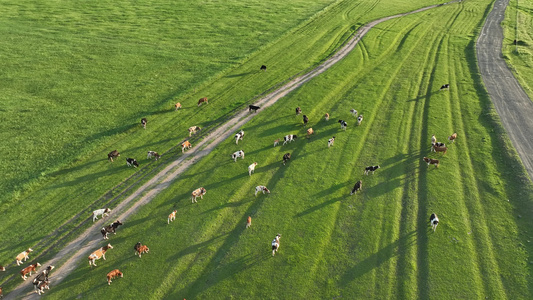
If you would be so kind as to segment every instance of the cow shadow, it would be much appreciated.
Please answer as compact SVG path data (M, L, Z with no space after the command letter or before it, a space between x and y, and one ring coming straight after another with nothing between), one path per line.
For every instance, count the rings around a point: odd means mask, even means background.
M349 195L347 191L346 194L339 196L335 198L332 198L328 200L318 204L301 212L296 214L295 217L301 217L309 214L319 210L327 206L337 202L345 198L348 194ZM345 181L347 182L337 184L332 186L325 190L323 190L316 194L311 197L313 198L319 198L326 197L329 195L339 194L339 190L347 187L350 185L350 181Z
M241 77L243 76L258 73L254 71L248 71L250 72L245 72L237 74L235 74L224 76L226 78L232 78Z
M212 212L226 208L237 207L248 202L250 202L250 200L244 200L242 201L234 202L230 202L224 203L216 207L214 207L201 213L202 214L208 214Z

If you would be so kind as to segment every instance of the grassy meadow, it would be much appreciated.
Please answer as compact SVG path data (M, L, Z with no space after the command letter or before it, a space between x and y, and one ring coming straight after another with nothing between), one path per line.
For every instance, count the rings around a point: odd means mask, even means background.
M87 225L91 211L106 206L114 207L125 195L180 155L175 146L186 138L188 126L198 125L208 130L220 124L236 111L270 88L315 65L334 51L362 24L374 19L430 5L425 1L290 1L246 1L206 1L202 3L157 1L72 1L0 1L0 54L1 115L5 121L0 129L1 149L6 155L0 157L0 167L4 177L0 184L0 233L0 263L9 268L0 278L0 283L7 293L17 282L18 268L13 268L15 255L31 246L34 250L32 258L46 259ZM158 163L144 159L148 149L165 154ZM114 163L108 162L105 155L116 148L123 155ZM125 157L138 158L141 169L126 168ZM196 108L197 98L209 96L209 105ZM148 117L148 128L144 131L139 123L141 117ZM179 101L184 108L176 113L172 106ZM258 72L261 64L269 65L268 72Z
M529 299L533 297L532 272L533 264L532 229L533 188L501 125L483 86L476 65L474 42L492 1L472 0L385 22L375 27L346 59L259 114L242 129L247 133L238 146L231 138L179 177L173 184L127 221L109 241L115 248L92 270L84 260L65 281L49 290L49 298L133 298L139 295L149 299L368 299L430 299ZM430 153L430 137L434 133L441 142L454 131L459 137L444 156ZM245 63L226 75L251 85L261 75ZM316 134L309 139L305 138L302 117L293 115L295 106L301 106ZM272 141L286 134L297 134L300 138L288 145L272 147ZM140 258L133 255L133 246L138 240L149 246L151 252ZM208 192L197 204L190 204L190 192L202 185ZM124 272L124 278L118 278L108 287L104 275L115 267ZM126 146L128 135L148 135L150 123L146 132L132 127L116 142ZM270 242L278 232L282 234L280 250L273 258L270 252ZM431 231L428 220L432 212L438 213L441 221L435 233ZM353 107L365 116L362 125L357 127L349 111ZM437 158L442 162L437 170L421 162L424 156ZM214 117L215 112L206 110L221 104L214 101L194 115ZM360 178L363 182L363 192L349 196L350 187ZM233 162L229 155L240 148L246 152L246 159ZM253 196L256 185L267 185L272 194ZM374 175L363 176L364 166L381 165ZM116 171L116 166L108 163L100 156L94 164ZM176 221L167 226L166 218L174 208L178 211ZM285 167L280 159L287 151L293 155ZM206 88L220 87L227 77L221 77ZM247 165L258 162L254 175L248 176ZM341 131L337 119L347 120L349 129ZM84 173L84 168L76 168L60 177ZM339 6L334 6L312 22L318 22ZM336 136L334 147L327 148L327 139ZM450 83L450 90L438 91L442 83ZM247 216L253 219L251 228L244 229ZM227 90L223 94L230 99L238 90ZM66 189L71 181L56 179ZM327 123L322 117L328 111L332 118ZM72 178L72 188L81 182ZM163 118L171 113L164 112L156 117ZM121 166L123 175L131 171ZM149 172L147 166L138 172ZM264 52L275 51L267 47Z

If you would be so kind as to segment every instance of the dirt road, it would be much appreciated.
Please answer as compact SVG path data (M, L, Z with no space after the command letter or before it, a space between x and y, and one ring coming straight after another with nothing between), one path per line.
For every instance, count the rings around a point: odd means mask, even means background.
M504 13L509 1L510 0L497 0L494 5L493 9L488 16L486 20L476 45L478 65L487 90L506 131L513 145L517 151L529 175L530 181L533 177L533 103L521 87L502 57L503 30L500 25L504 17Z
M136 212L139 208L148 203L175 180L188 168L210 152L223 141L234 133L257 114L249 114L247 109L240 112L208 135L191 149L170 165L156 175L148 182L142 186L131 195L114 208L112 213L105 221L119 219L124 222L128 217ZM53 281L54 286L67 277L80 262L87 263L87 255L101 246L102 237L99 229L103 227L103 221L99 220L63 248L49 261L42 263L43 266L53 265L57 267L51 272L50 277ZM387 17L369 23L358 30L352 39L351 39L333 55L311 71L291 81L257 101L254 105L262 106L262 110L272 105L278 100L308 81L322 73L348 55L362 38L371 28L380 23L391 19L427 10L438 6L433 5L407 13ZM38 299L38 295L33 290L31 280L27 280L6 295L6 299Z

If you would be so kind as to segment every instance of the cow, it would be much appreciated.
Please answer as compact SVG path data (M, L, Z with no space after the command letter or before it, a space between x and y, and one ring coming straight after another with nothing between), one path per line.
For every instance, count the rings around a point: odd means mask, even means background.
M326 113L325 116L325 121L329 121L329 117L330 117L329 113Z
M236 163L237 159L237 158L242 157L240 158L244 159L244 155L245 155L243 150L239 150L239 151L234 152L231 157L232 157L232 160L233 158Z
M372 172L373 175L375 171L376 170L380 168L380 166L378 165L376 166L369 166L365 168L364 175L368 175L369 172Z
M431 139L431 143L433 144L437 142L437 140L435 136L436 135L432 135Z
M246 226L246 228L249 228L251 226L251 222L252 222L251 216L248 216Z
M346 130L347 124L344 120L338 120L338 124L339 122L341 126L341 129Z
M440 142L435 142L437 143L432 143L431 150L431 152L436 152L435 149L435 147L446 147L446 145L444 143Z
M196 132L201 130L201 128L197 126L193 126L188 129L189 133L189 137L191 137L192 134L196 134Z
M108 285L110 285L110 284L114 278L120 276L121 278L123 277L123 273L117 269L115 269L108 273L107 276Z
M275 238L273 240L271 244L272 246L272 256L274 256L276 251L278 251L280 246L280 242L281 234L277 234Z
M303 119L304 127L305 128L309 120L307 116L305 115L303 115Z
M254 113L259 109L261 108L259 106L249 105L249 112L252 112L253 110Z
M332 146L333 146L335 140L335 136L334 136L328 140L328 148Z
M269 194L270 192L267 188L266 186L257 186L255 189L255 195L256 197L258 193L261 192L264 194L265 194L265 192Z
M184 151L191 148L192 146L192 144L188 141L186 141L181 144L182 152L183 154L184 152Z
M3 298L3 290L1 286L0 289L0 298Z
M283 160L283 165L285 165L287 161L289 161L291 159L291 155L290 153L286 153L285 155L284 153Z
M207 194L206 193L206 189L202 187L200 187L192 192L191 197L192 195L192 203L197 203L196 197L200 196L202 200L203 199L203 195Z
M147 121L147 119L146 118L142 118L141 121L141 125L142 125L144 129L146 129Z
M120 153L116 150L114 150L109 153L108 154L108 160L112 162L113 162L113 159L119 157L120 155Z
M47 279L43 281L40 281L35 287L36 291L39 295L43 294L45 289L50 289L49 285L50 281Z
M312 128L308 128L310 129L307 129L307 133L306 137L309 138L310 138L311 135L314 134L314 130Z
M356 111L358 110L352 109L351 108L350 113L355 117L357 117L358 112Z
M104 239L108 239L108 234L111 233L116 234L116 230L120 225L124 225L123 224L121 221L117 220L116 221L105 227L101 229L101 234L102 234Z
M128 167L133 166L135 168L139 166L138 161L137 163L136 159L132 158L126 158L127 165Z
M297 116L298 115L302 113L302 111L300 107L299 108L298 106L295 110Z
M297 135L287 135L285 136L284 137L284 141L283 145L284 145L288 142L291 142L297 139Z
M42 293L44 289L45 288L41 288L41 284L44 282L49 282L49 281L48 277L50 273L55 267L51 265L49 265L49 266L34 278L32 282L36 291L41 290Z
M99 209L92 212L93 222L98 219L98 216L101 215L102 215L102 218L106 217L111 211L111 209L107 208L101 208L103 209Z
M457 133L456 133L452 134L452 135L448 137L448 140L452 143L454 142L457 137Z
M260 70L265 71L267 70L267 66L265 65L261 65Z
M447 147L446 146L440 147L435 146L434 148L433 146L434 151L437 152L443 152L441 153L446 154L447 150Z
M352 195L358 191L362 190L362 182L360 179L354 186L351 191L350 195Z
M4 266L0 265L0 271L5 271L6 270Z
M171 223L170 222L175 220L176 216L177 210L175 210L170 214L169 215L167 220L167 224Z
M114 248L110 245L112 244L107 244L107 245L100 248L89 255L88 258L90 266L94 266L96 267L95 261L101 258L103 258L105 261L105 254L109 249L113 249Z
M203 103L209 104L208 103L208 98L206 97L202 97L204 98L200 98L198 101L198 107Z
M148 151L147 154L147 159L155 158L156 161L162 156L157 153L158 152L152 151Z
M182 106L180 102L177 102L175 105L175 110L177 111L182 108Z
M244 132L245 131L241 130L236 134L235 135L235 139L237 145L239 140L243 140Z
M423 160L424 161L428 164L428 169L429 167L429 165L434 165L437 169L439 165L439 160L435 159L431 159L431 158L424 157Z
M29 253L33 251L31 248L26 249L28 250L22 252L16 256L16 262L18 266L22 263L22 260L23 258L25 262L28 258L29 260Z
M279 144L280 140L281 139L276 139L274 142L274 147Z
M358 126L362 124L361 123L363 120L363 115L362 114L358 116L357 119L357 124Z
M36 268L40 266L41 266L41 264L37 262L37 263L29 265L29 266L21 270L20 273L23 280L25 280L27 279L26 276L27 275L31 276L32 272L36 272Z
M447 89L449 89L449 84L445 84L441 86L440 90Z
M255 170L256 165L257 167L257 162L252 163L251 166L250 164L248 168L249 174L250 177L251 175Z
M434 213L432 213L430 217L430 223L434 232L435 232L437 226L439 222L438 216Z
M141 242L138 242L134 247L135 251L135 255L139 255L140 259L141 258L141 254L150 252L149 251L149 249L146 245L142 245Z

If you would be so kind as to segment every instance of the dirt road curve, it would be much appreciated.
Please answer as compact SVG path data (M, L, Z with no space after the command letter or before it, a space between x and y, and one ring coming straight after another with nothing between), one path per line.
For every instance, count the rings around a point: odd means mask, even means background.
M501 49L503 40L503 30L500 25L504 17L504 13L509 1L510 0L497 0L494 5L493 9L488 16L486 20L476 45L478 65L487 90L506 131L513 145L516 149L529 175L530 180L533 179L533 138L533 103L524 91L504 61Z
M209 153L224 140L232 135L256 114L250 114L247 109L240 112L207 136L200 142L174 162L156 175L116 207L106 221L119 219L126 224L127 218L142 206L148 203L158 194L172 183L182 173L190 166ZM52 288L60 282L81 263L88 263L87 258L90 253L103 245L100 230L104 224L103 220L99 220L82 234L63 248L49 261L42 263L43 268L49 265L53 265L57 267L51 272ZM434 5L407 13L386 17L367 24L358 30L354 37L336 53L310 72L298 77L254 103L264 109L272 105L278 100L314 77L320 74L342 59L351 52L360 40L371 28L380 23L391 19L427 10L438 6ZM31 280L27 280L6 295L5 299L40 299L33 291Z

